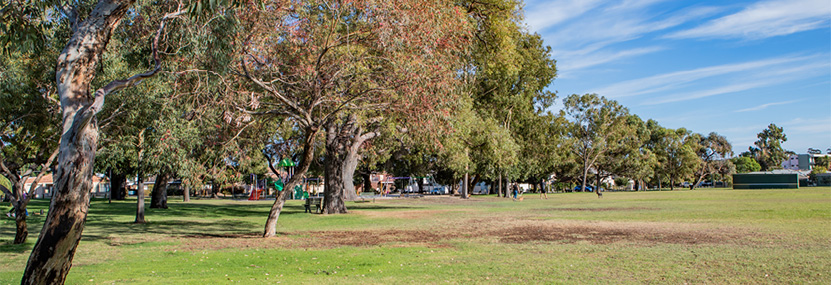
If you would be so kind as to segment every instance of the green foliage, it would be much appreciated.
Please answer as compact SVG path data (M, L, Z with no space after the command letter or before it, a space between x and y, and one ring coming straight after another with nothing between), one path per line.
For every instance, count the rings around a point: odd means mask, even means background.
M749 152L757 161L760 164L763 171L767 171L781 168L781 164L788 156L787 152L782 148L781 144L788 140L782 127L778 127L772 122L768 127L757 135L758 140L754 143L755 147L749 147Z
M561 116L568 118L571 124L568 129L568 145L578 160L577 164L581 166L581 186L588 178L588 171L596 166L601 157L608 154L610 150L618 147L620 142L630 133L626 127L629 116L628 110L617 102L595 94L589 94L581 95L573 94L564 99L564 108L561 112Z
M614 179L615 184L618 188L623 187L624 187L629 184L629 179L628 179L624 177L618 177Z
M557 74L555 62L551 57L551 49L545 45L539 35L531 34L524 30L522 22L521 2L510 0L488 0L484 1L462 1L458 4L466 10L474 28L473 42L465 55L465 65L463 77L467 84L468 92L472 98L470 107L476 114L466 114L474 125L478 125L489 138L487 143L475 137L460 138L468 143L461 154L470 156L471 172L493 179L502 174L518 179L539 178L547 175L556 163L557 155L551 156L550 145L556 145L556 140L548 136L558 132L557 124L551 125L554 120L543 112L555 101L556 93L546 90ZM479 134L472 132L467 133L474 136Z
M827 168L831 168L831 156L816 156L818 157L814 157L814 165L815 167L819 166Z
M54 63L57 56L57 50L50 46L37 53L12 51L0 58L0 161L11 173L5 173L0 167L0 173L7 175L15 180L25 178L29 170L36 171L39 165L45 163L52 152L57 148L60 135L60 106L53 82L55 74L54 69Z
M699 143L700 139L700 135L694 133L684 128L675 129L675 130L661 127L657 122L650 120L646 123L651 131L650 141L647 144L655 154L658 162L656 170L657 178L661 183L665 182L664 178L669 179L670 187L674 189L674 184L691 177L701 162L697 152L700 147Z
M731 159L736 169L736 173L747 173L751 172L760 171L761 167L757 161L753 158L744 156L739 156L741 157L736 157Z

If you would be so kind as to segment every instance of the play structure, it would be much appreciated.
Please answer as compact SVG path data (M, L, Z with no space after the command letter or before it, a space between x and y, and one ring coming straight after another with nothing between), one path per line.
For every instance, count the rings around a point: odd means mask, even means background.
M276 181L272 180L269 178L263 179L262 183L256 179L256 175L253 176L255 183L255 189L252 189L250 194L248 200L253 201L258 200L265 198L265 194L267 194L267 188L271 186L275 189L277 193L278 193L284 190L284 181L288 181L292 177L294 173L295 162L287 158L279 161L277 166L281 168L281 169L285 168L285 177L279 176ZM301 189L303 188L299 185L294 189L296 193L298 188Z

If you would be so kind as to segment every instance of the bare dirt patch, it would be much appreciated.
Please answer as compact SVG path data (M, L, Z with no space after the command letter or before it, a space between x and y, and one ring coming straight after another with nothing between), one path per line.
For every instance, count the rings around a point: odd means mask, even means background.
M618 242L640 242L682 244L715 244L724 243L735 238L717 234L694 230L690 231L657 231L635 228L612 228L577 226L563 226L550 225L546 226L519 226L493 232L492 234L500 237L499 241L507 243L520 243L544 241L549 242L573 243L582 241L594 244L606 244Z
M431 217L442 214L461 211L459 210L448 210L408 210L386 211L370 211L356 210L350 211L353 213L370 217L379 218L418 218Z
M657 208L639 207L620 207L618 208L549 208L541 209L539 210L554 211L595 211L599 212L610 211L644 211L661 210Z
M567 244L576 243L603 244L620 243L653 244L659 243L692 245L701 244L750 244L757 234L730 228L713 228L699 225L664 223L583 222L575 221L549 221L506 219L471 220L459 221L427 229L340 230L326 231L306 231L286 233L279 233L276 238L262 239L258 233L245 234L189 235L172 237L182 245L179 249L188 250L238 248L331 248L344 246L365 247L384 245L389 246L408 246L449 247L453 240L474 240L487 243L527 243L542 242Z

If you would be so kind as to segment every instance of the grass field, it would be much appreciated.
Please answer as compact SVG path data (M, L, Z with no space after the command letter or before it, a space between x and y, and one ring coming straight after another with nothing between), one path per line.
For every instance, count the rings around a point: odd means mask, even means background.
M810 283L831 284L831 188L823 187L782 190L708 190L648 192L607 192L601 200L591 193L549 194L549 200L540 200L536 194L526 194L521 202L501 198L476 196L466 202L455 197L400 198L348 204L350 215L304 215L301 201L289 201L278 223L278 238L259 238L271 201L196 200L189 203L171 201L169 210L148 209L146 225L134 225L135 200L115 202L92 200L84 234L67 281L71 284L151 283L156 284L271 283L499 283ZM35 214L30 217L30 239L25 245L12 245L15 221L4 217L0 227L0 284L18 284L27 259L45 217ZM48 201L33 201L29 211L33 213L48 207Z

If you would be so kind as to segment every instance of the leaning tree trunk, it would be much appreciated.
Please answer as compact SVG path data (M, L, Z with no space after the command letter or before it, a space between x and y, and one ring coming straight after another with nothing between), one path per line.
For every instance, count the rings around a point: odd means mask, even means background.
M78 244L82 234L88 209L94 162L94 154L98 141L97 123L93 116L101 109L106 95L111 92L135 83L134 81L111 83L96 92L95 101L89 93L90 86L113 30L128 10L134 0L100 0L84 21L73 26L72 34L66 46L59 56L56 69L57 92L60 98L63 122L60 144L60 153L56 170L54 189L49 211L38 239L30 255L21 284L63 284L68 273Z
M287 196L289 191L284 189L293 189L295 185L298 185L308 170L314 156L314 144L316 135L318 131L318 127L314 126L304 128L304 137L303 152L300 163L296 169L294 174L285 185L283 191L278 192L274 203L271 208L265 225L263 237L272 237L276 236L276 225ZM279 175L272 167L271 171Z
M15 215L16 232L13 244L24 244L28 236L28 231L26 209L31 199L35 194L39 182L48 171L49 168L58 155L60 149L55 149L47 161L40 166L41 171L32 181L28 192L25 192L25 184L29 177L29 175L33 169L27 170L23 176L19 175L17 170L13 171L8 169L4 163L0 159L0 169L8 176L9 180L13 185L13 189L9 189L0 184L0 189L11 202L13 211Z
M358 194L355 189L354 184L354 174L356 169L359 162L359 155L355 152L350 151L347 154L346 158L343 162L342 170L343 191L343 198L347 201L354 201L359 199Z
M157 175L151 195L151 199L150 208L164 209L168 209L167 202L167 186L171 175L166 171L162 171Z

